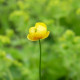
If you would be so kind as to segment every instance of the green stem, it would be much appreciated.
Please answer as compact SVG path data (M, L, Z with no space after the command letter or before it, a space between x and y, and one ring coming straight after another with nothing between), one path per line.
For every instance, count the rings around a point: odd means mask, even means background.
M39 80L41 80L41 43L39 39L39 43L40 51L40 55L39 66Z

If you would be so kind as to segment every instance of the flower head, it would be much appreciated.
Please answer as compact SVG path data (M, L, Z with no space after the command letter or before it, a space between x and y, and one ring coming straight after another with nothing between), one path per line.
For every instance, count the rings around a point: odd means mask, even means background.
M34 41L41 39L47 38L48 37L50 32L48 31L47 30L47 26L43 23L39 22L35 24L35 27L31 27L29 30L29 33L27 37L29 40Z

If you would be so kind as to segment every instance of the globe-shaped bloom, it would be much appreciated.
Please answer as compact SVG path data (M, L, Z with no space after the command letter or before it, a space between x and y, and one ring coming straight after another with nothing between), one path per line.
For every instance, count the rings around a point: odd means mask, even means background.
M48 31L47 30L47 26L43 23L39 22L35 24L35 27L31 27L29 30L29 34L27 36L28 39L32 41L36 41L40 39L44 39L48 37L50 32Z

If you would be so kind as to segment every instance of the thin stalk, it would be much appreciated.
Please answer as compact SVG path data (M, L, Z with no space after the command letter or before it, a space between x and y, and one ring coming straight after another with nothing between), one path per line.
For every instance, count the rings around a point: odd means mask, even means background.
M41 43L39 39L39 42L40 54L39 66L39 80L41 80Z

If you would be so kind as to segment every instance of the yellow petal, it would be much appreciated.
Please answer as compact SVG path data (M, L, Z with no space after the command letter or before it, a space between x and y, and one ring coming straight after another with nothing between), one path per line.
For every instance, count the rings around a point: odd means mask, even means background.
M48 37L50 33L50 31L48 31L44 37L41 39L44 39Z
M47 28L45 24L43 23L38 22L38 24L37 22L35 26L37 30L37 32L46 32L47 30Z
M29 30L30 35L31 34L35 33L35 29L37 29L35 27L31 27Z
M45 24L41 22L37 22L35 26L39 26L39 25L44 27L47 28L46 24Z
M32 41L36 41L39 40L35 35L34 33L34 35L28 34L27 38Z
M43 23L38 22L38 24L37 22L35 26L37 30L36 35L39 39L43 38L47 31L47 28L45 24Z

